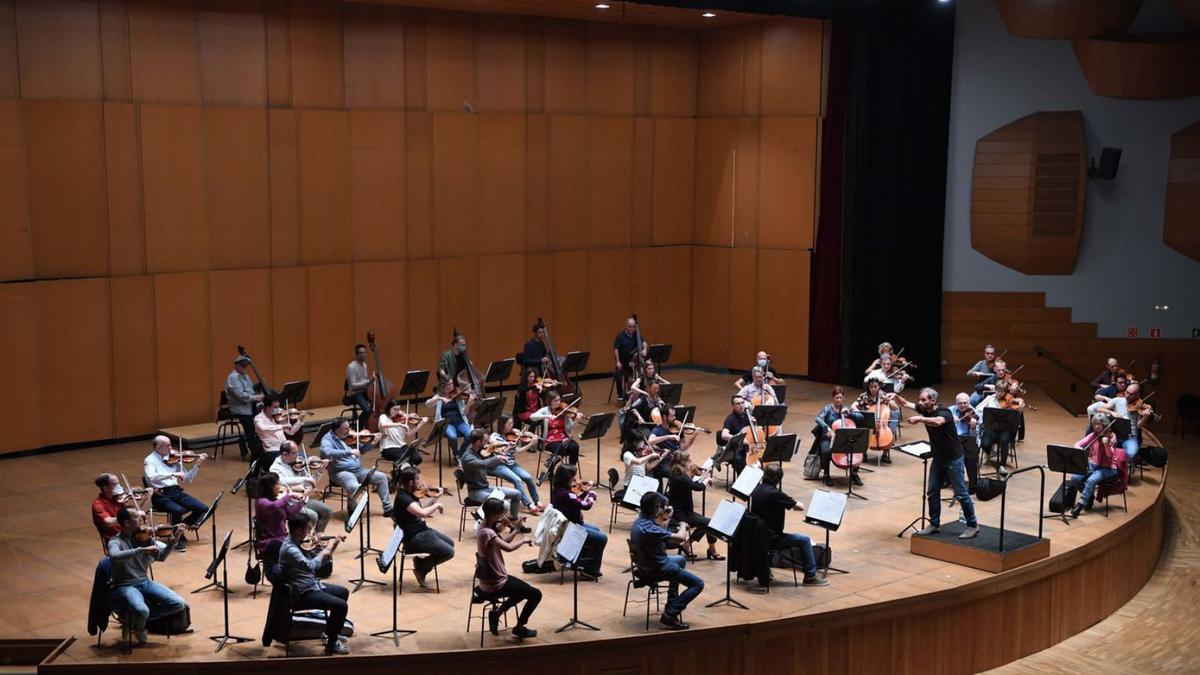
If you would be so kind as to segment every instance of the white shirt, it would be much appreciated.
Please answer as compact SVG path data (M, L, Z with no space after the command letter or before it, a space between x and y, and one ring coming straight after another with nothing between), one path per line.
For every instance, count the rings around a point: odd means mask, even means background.
M646 476L645 463L633 463L636 458L634 453L630 451L626 451L621 457L625 465L625 472L623 485L627 488L633 476Z
M863 381L864 385L871 380L875 380L884 383L892 384L895 393L901 392L904 388L904 378L894 378L881 368L876 368L866 375Z
M291 465L284 462L281 456L276 458L270 467L269 471L277 475L281 484L288 488L297 487L304 487L306 483L311 483L315 485L315 481L304 472L297 472Z
M178 480L174 474L183 471L182 464L176 465L167 464L165 460L159 453L152 451L144 460L144 475L149 487L159 490L169 487L178 485ZM200 465L197 465L185 472L185 477L188 483L193 481Z
M265 409L254 417L254 423L256 434L260 440L264 450L270 452L276 452L286 439L285 434L285 426L276 422L267 415Z
M407 444L406 435L408 430L404 425L392 422L391 418L385 414L381 414L379 418L379 429L382 434L381 449L400 448Z
M346 376L349 393L355 393L365 391L369 383L369 376L366 363L360 363L356 360L348 364L346 370Z
M766 396L772 398L778 402L778 398L771 385L765 383L760 387L752 382L743 387L737 394L748 402L752 402L754 396L759 395L763 395L765 400Z

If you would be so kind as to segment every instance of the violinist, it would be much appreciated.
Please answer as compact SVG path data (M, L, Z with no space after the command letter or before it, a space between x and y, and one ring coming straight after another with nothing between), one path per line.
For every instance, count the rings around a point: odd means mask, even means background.
M870 380L877 380L883 385L891 385L892 392L898 393L904 389L905 383L910 382L913 378L897 365L889 353L880 354L878 361L879 367L870 371L864 379L864 387Z
M530 418L533 413L541 407L541 396L545 389L536 369L530 367L525 367L514 399L513 416L519 423L521 428L527 428L531 426Z
M361 453L370 449L370 443L362 444L354 448L346 442L351 433L349 420L345 418L333 421L333 429L321 439L320 452L322 458L330 461L330 481L343 489L348 497L353 494L369 475L382 504L384 517L389 517L393 514L387 476L377 471L373 473L361 464ZM352 513L358 505L348 501L348 513Z
M132 496L124 491L117 476L111 473L101 473L96 477L95 482L100 491L92 504L92 514L93 522L103 541L106 545L108 540L120 533L121 529L116 517L123 508L132 507L137 511L137 505L133 500Z
M254 417L256 405L263 400L263 395L255 392L254 386L247 372L252 359L242 354L234 359L234 368L227 376L224 389L230 413L238 420L242 428L241 451L242 459L256 460L263 451L255 431Z
M517 623L512 632L515 637L522 639L536 637L538 631L527 628L528 622L541 600L542 594L538 589L518 578L508 574L504 561L503 553L517 551L521 546L534 544L531 540L518 536L529 531L526 527L515 528L504 514L505 509L502 500L491 498L482 503L484 518L477 531L477 560L482 571L477 580L480 591L487 595L502 599L488 614L489 628L493 635L499 635L499 618L524 601L525 603L518 616Z
M996 425L992 427L985 427L982 432L980 443L983 453L989 457L997 450L997 456L998 465L1002 471L1007 464L1008 449L1012 447L1015 437L1015 429L1002 425ZM1004 380L998 380L994 386L994 392L988 396L975 407L975 414L982 421L985 409L990 408L1021 410L1026 406L1024 400L1015 396L1010 392L1008 383Z
M963 449L965 466L968 478L968 494L975 494L978 483L979 448L977 440L981 424L978 416L970 404L968 395L964 392L956 394L955 408L951 411L954 417L956 431Z
M489 472L506 462L505 458L498 453L485 458L482 453L487 435L485 431L477 429L470 434L467 445L459 459L467 494L468 503L481 504L495 489L503 492L505 501L509 503L510 512L514 519L518 517L521 504L522 493L513 488L491 486L488 479Z
M649 428L661 421L661 411L667 407L660 394L661 386L656 380L646 384L646 391L637 394L631 393L627 401L627 412L625 418L623 433L626 442L635 438L646 438Z
M895 360L894 347L890 342L885 341L879 344L877 351L878 356L872 362L864 371L868 376L872 371L883 368L883 360L885 356L890 360Z
M320 609L326 611L325 637L326 641L325 654L349 654L349 649L345 639L341 634L348 611L349 590L345 587L320 581L316 576L316 571L327 561L331 559L341 540L337 538L331 539L317 551L311 552L303 548L311 532L310 520L301 514L294 514L288 520L289 535L280 548L279 563L282 575L290 588L293 600L292 609Z
M270 473L276 475L280 484L292 492L309 493L301 512L309 517L318 533L324 532L332 515L332 508L312 495L317 483L317 476L311 466L316 465L315 471L319 472L328 466L329 460L313 457L307 458L300 455L300 448L294 441L285 441L280 447L280 455L269 468Z
M490 475L497 476L509 482L520 492L523 505L534 515L539 515L544 509L536 489L537 483L531 474L516 461L517 452L534 452L539 439L531 431L519 432L515 430L513 417L501 414L497 423L499 431L492 433L486 444L496 448L505 459L505 463L490 471Z
M735 387L740 390L748 383L753 380L753 368L756 367L763 369L766 383L775 386L784 384L783 380L779 378L773 368L770 355L764 351L759 351L756 356L755 366L747 370L739 379L735 381Z
M345 406L357 406L360 411L358 423L361 428L367 428L369 420L373 412L372 402L367 394L367 389L375 379L369 373L367 362L367 346L360 343L355 345L355 358L347 365L345 376L346 387L342 401Z
M474 398L474 392L457 388L453 379L440 380L437 393L425 401L425 405L435 409L434 423L446 420L444 433L454 458L458 458L472 431L472 426L467 420L467 402Z
M850 419L855 426L862 425L864 421L863 416L858 412L846 406L844 391L841 386L835 386L831 392L831 403L825 405L817 415L815 421L814 433L815 441L813 450L819 454L825 485L832 485L832 480L830 474L830 463L832 455L832 444L835 434L834 424L840 420ZM850 474L850 481L857 487L863 485L857 466L852 466Z
M992 364L993 370L993 374L980 380L976 385L970 399L970 403L973 407L977 407L990 393L994 392L996 382L1008 380L1009 373L1006 362L1000 359L996 359Z
M1093 389L1098 389L1112 384L1115 380L1117 375L1121 370L1120 363L1115 357L1109 357L1106 361L1105 369L1098 375L1093 380L1090 384Z
M254 504L254 517L255 549L260 559L267 561L269 566L275 560L269 553L272 543L282 543L288 536L287 522L290 517L302 511L312 489L297 493L284 487L275 473L267 472L258 479L258 495Z
M1129 384L1123 395L1114 397L1099 408L1098 413L1114 417L1122 417L1128 420L1130 424L1131 432L1129 436L1119 440L1127 460L1130 464L1134 463L1140 448L1141 431L1147 420L1153 415L1153 411L1148 404L1142 401L1140 393L1141 387L1137 384Z
M665 406L662 411L662 422L654 427L647 441L651 448L661 453L663 456L652 475L661 479L668 479L675 453L686 451L691 447L697 437L695 433L686 434L681 431L672 431L672 427L677 421L674 406Z
M1079 500L1073 507L1070 513L1073 518L1077 518L1084 509L1091 510L1096 486L1117 476L1127 461L1123 448L1117 444L1115 432L1110 428L1110 418L1104 415L1094 415L1090 418L1091 431L1076 443L1074 447L1087 449L1088 455L1087 474L1073 474L1070 480L1080 491Z
M632 375L636 370L636 365L638 353L644 359L648 354L648 345L643 338L639 345L638 333L638 326L635 318L631 316L626 320L624 329L616 335L613 346L614 352L616 378L618 386L617 396L625 401L629 394L625 388L625 383L632 379Z
M722 560L726 558L718 553L716 544L717 540L713 533L708 529L709 519L694 509L693 493L702 491L712 483L711 475L707 472L702 471L692 462L688 452L680 452L675 457L666 488L671 509L671 524L687 523L691 533L683 545L689 558L695 559L691 546L702 537L707 537L707 547L706 560Z
M151 503L156 510L169 512L171 524L185 523L190 526L195 525L208 509L207 505L185 492L181 486L182 482L193 482L200 467L207 459L207 455L200 455L191 469L184 471L181 459L175 463L168 463L168 457L175 459L169 438L159 435L154 438L152 451L144 460L144 475L147 487L155 488ZM180 537L175 548L182 553L187 551L184 539Z
M658 373L657 368L653 361L647 359L644 364L641 372L630 386L630 394L639 395L644 395L648 392L644 391L652 382L661 385L671 384L670 382L661 377Z
M954 414L947 408L938 406L938 392L932 388L927 387L921 390L918 401L914 404L897 395L898 402L906 408L914 410L919 413L906 419L910 425L923 424L928 432L929 442L932 449L926 491L930 524L916 533L925 536L939 532L941 505L940 490L944 479L952 483L956 499L960 503L967 527L959 536L960 540L976 537L979 532L973 501L968 493L964 475L963 449L954 422Z
M427 574L436 566L453 558L455 552L453 539L429 526L426 521L445 511L444 506L437 502L438 494L426 487L420 476L421 472L418 467L410 466L401 470L399 474L395 508L393 515L396 526L402 529L405 552L409 554L419 553L428 555L413 558L414 575L419 585L424 587Z
M751 513L761 519L765 524L773 546L794 552L799 551L804 576L803 585L810 587L828 586L829 582L826 578L817 576L817 566L811 540L808 536L800 533L786 533L785 528L787 511L804 511L804 504L796 501L782 490L783 469L778 464L768 464L764 469L762 481L755 488L751 495Z
M684 523L676 533L664 527L660 520L665 509L669 510L667 497L657 492L646 492L641 496L639 514L631 528L630 545L640 552L641 558L648 564L635 568L634 575L646 582L668 581L667 604L660 619L661 624L673 630L684 630L690 626L681 619L681 612L703 591L704 582L701 578L686 570L686 557L679 555L667 555L666 548L682 545L691 534ZM687 590L679 594L680 584Z
M526 369L534 369L536 373L546 373L550 363L550 359L546 345L546 329L540 322L532 326L532 336L525 344L518 365Z
M602 576L601 564L608 537L600 528L583 520L583 512L591 509L597 499L597 495L593 490L593 483L579 479L577 466L561 463L555 470L551 505L569 521L584 528L587 532L586 539L578 559L581 574L587 579L596 580Z
M116 521L120 531L107 542L106 546L111 566L111 585L110 598L128 613L131 621L127 627L140 644L148 643L146 623L149 619L171 615L184 610L186 605L182 598L166 586L148 578L152 562L163 560L170 545L177 539L181 539L182 529L176 529L173 539L163 542L153 538L150 528L145 527L136 508L124 508L117 512Z
M898 437L899 427L899 407L895 400L895 395L883 393L882 388L882 382L878 379L872 378L865 381L865 389L851 405L851 410L858 412L873 412L878 417L883 412L882 408L886 407L889 411L888 424L892 433L893 439ZM880 459L882 463L891 464L890 448L885 448Z
M393 400L388 403L386 412L380 415L378 422L381 437L381 457L399 465L407 464L416 465L421 463L422 459L419 447L415 444L420 430L430 419L414 414L410 415L405 412L403 403Z
M1115 397L1124 395L1129 383L1128 380L1128 375L1122 372L1118 372L1114 379L1113 383L1101 388L1097 390L1094 396L1094 402L1089 405L1086 409L1089 419L1096 414L1100 414L1100 410L1110 401Z
M552 471L555 464L561 459L571 464L578 465L580 446L571 436L579 415L562 401L561 395L556 390L547 390L543 397L546 405L533 413L529 419L533 422L546 422L545 448L550 454L547 464L548 471Z
M269 395L264 398L263 410L254 417L254 428L265 458L259 465L267 468L278 456L280 445L290 437L295 437L297 433L302 433L304 423L302 415L293 422L288 419L288 411L284 411L279 407L280 399L277 395Z
M977 362L966 372L966 376L981 380L993 375L993 365L997 357L995 347L990 344L985 346L983 353L983 359Z
M652 449L644 439L639 439L627 445L622 454L622 461L625 467L623 486L613 494L613 500L620 503L631 481L633 476L645 476L652 472L662 459L664 455Z

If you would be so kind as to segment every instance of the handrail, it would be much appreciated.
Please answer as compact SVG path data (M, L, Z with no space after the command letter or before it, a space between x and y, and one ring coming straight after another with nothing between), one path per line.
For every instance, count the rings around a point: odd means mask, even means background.
M1039 345L1035 344L1034 347L1035 352L1038 357L1046 357L1054 364L1075 378L1082 383L1090 387L1091 385L1091 380L1077 370L1064 362L1052 353Z
M1040 472L1041 478L1041 486L1039 500L1038 537L1039 539L1043 538L1043 531L1045 500L1045 468L1041 465L1032 465L1008 474L1004 479L1005 488L1001 495L1000 527L998 547L1000 553L1004 553L1004 534L1005 530L1004 525L1006 503L1007 487L1007 482L1017 475L1024 472L1036 469Z

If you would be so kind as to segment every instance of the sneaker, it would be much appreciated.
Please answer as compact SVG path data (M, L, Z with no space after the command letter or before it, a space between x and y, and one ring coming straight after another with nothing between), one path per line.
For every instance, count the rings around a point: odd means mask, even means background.
M531 528L523 525L519 527L519 533L524 534L528 534L532 532Z
M144 645L149 642L148 631L144 628L134 632L134 636L139 644Z
M334 654L341 655L346 655L350 653L348 644L344 638L339 637L334 644L326 646L325 651L326 655L330 655Z
M967 522L965 515L961 514L960 514L957 520L965 525Z
M805 577L802 582L803 586L814 587L821 587L830 585L828 579L814 575L811 577Z
M672 630L685 630L689 628L689 625L681 620L677 615L672 615L665 613L660 618L660 624Z
M422 571L414 566L413 573L414 573L414 577L421 588L426 588L426 578L429 572L429 570Z
M833 484L831 477L827 476L824 479L824 485L828 486L832 486Z
M1083 509L1084 505L1083 503L1077 503L1070 509L1070 517L1074 518L1078 518L1080 514Z
M186 553L187 549L185 540L181 537L178 541L175 548L178 553Z
M499 635L499 627L500 613L496 608L488 611L488 623L490 632L494 635Z
M537 636L537 631L518 624L512 631L513 635L519 639L533 638Z
M929 536L940 532L940 526L934 525L930 525L915 532L916 535L923 536Z
M970 525L957 537L960 539L970 539L978 536L980 529L977 523L976 525Z

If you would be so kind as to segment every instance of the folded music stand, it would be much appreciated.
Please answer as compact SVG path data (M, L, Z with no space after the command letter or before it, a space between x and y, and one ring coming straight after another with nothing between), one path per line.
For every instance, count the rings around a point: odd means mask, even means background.
M673 344L663 344L652 344L648 346L646 359L653 361L656 365L661 365L668 362L672 352Z
M836 430L831 443L831 455L836 454L862 454L865 460L869 438L869 430L865 428L845 428ZM848 461L846 470L847 480L847 488L846 495L868 501L868 498L853 491L854 484L852 478L853 463Z
M1060 489L1065 496L1065 486L1067 482L1067 473L1087 475L1088 462L1087 449L1065 445L1047 444L1047 467L1052 471L1061 473L1061 485ZM1062 513L1047 515L1043 518L1060 518L1064 523L1069 525L1070 521L1067 517L1068 508L1064 502Z
M511 374L515 364L515 358L508 358L498 361L490 362L484 379L484 384L491 382L499 382L500 386L499 389L503 391L503 383Z
M211 579L215 576L216 568L221 567L222 582L213 581L213 585L222 589L224 624L223 634L208 637L218 644L213 653L218 653L231 641L235 644L251 642L252 638L231 635L229 631L228 577L227 568L227 555L230 548L230 541L233 533L231 529L227 534L219 551L214 557L207 569L205 575L205 579Z
M679 405L682 395L683 383L671 383L673 384L660 385L659 397L666 403L675 406Z
M425 391L428 384L430 373L428 370L412 370L406 372L401 387L398 397L405 399L409 402L417 402L417 397Z

